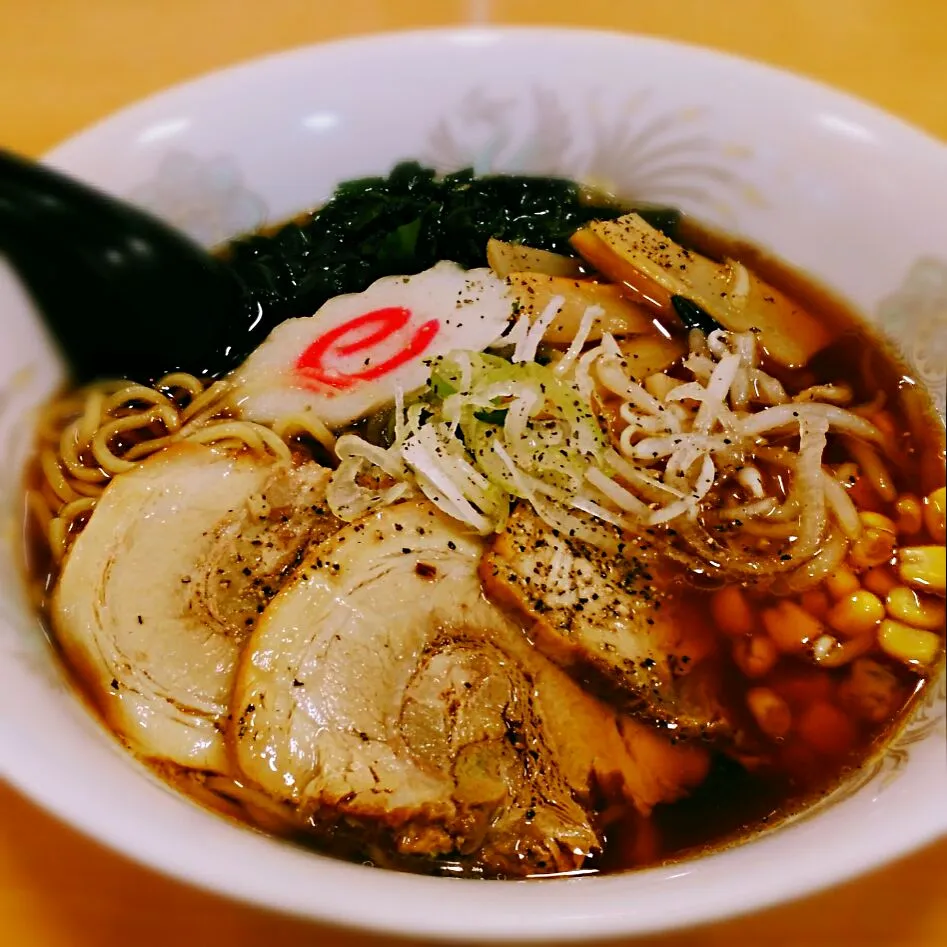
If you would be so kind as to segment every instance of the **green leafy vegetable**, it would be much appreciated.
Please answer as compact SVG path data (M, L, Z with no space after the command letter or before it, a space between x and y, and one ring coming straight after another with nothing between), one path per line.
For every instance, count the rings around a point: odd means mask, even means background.
M506 419L508 413L507 409L482 409L474 412L474 419L490 425L502 426Z
M557 375L553 369L530 362L513 363L489 353L459 350L433 360L430 385L396 422L396 438L387 446L373 445L352 434L340 438L347 460L333 475L329 501L335 514L345 518L356 516L380 502L377 490L359 483L359 478L371 464L395 480L421 490L441 509L483 533L502 529L513 498L527 499L557 528L568 522L570 529L582 526L569 509L583 510L586 476L592 464L603 467L607 443L586 401L572 383ZM390 498L404 495L392 489L385 495Z
M412 162L397 165L388 177L367 177L344 183L321 209L270 234L256 235L236 240L226 254L252 301L260 307L263 324L272 326L287 318L309 315L331 296L360 291L382 276L418 273L441 260L451 260L467 268L486 266L486 243L492 237L572 256L568 240L572 233L590 220L615 218L627 210L604 199L597 201L575 183L562 179L513 175L478 177L469 169L438 178L433 170ZM646 208L644 212L656 227L676 229L679 213L665 208Z

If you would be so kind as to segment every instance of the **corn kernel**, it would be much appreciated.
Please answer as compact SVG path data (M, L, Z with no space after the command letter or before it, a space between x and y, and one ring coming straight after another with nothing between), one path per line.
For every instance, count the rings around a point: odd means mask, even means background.
M921 629L936 631L944 627L947 616L947 609L944 602L931 596L923 595L906 586L896 586L886 598L886 613L892 618Z
M800 595L800 603L804 609L821 620L824 620L830 609L832 604L827 593L822 588L810 589Z
M879 513L863 511L858 514L863 526L862 534L853 543L849 552L849 560L856 569L867 569L884 563L890 560L894 552L896 544L896 527L891 519Z
M851 749L857 737L857 732L854 724L845 712L833 704L826 701L819 701L807 707L798 720L796 730L800 737L819 753L828 756L840 756Z
M863 587L884 599L894 588L898 587L898 581L891 569L886 566L878 566L870 569L861 576Z
M769 685L788 702L791 708L800 708L818 700L831 700L836 688L836 684L832 677L815 667L797 662L792 662L789 666L782 669L778 679Z
M841 641L837 638L828 634L823 634L812 643L811 655L816 664L821 668L837 668L845 665L868 652L874 644L874 634L866 634Z
M896 533L896 525L894 521L887 516L877 512L869 511L859 511L859 518L862 524L865 529L873 528L882 531L892 533Z
M885 619L879 627L878 638L879 645L889 655L910 665L924 667L931 665L938 655L941 644L939 636L933 632L915 628L893 619Z
M742 589L737 586L727 586L718 590L711 596L710 607L713 618L718 628L726 634L736 637L751 634L756 625L756 619L753 611Z
M766 635L757 634L739 639L734 643L733 652L734 661L745 676L752 679L762 677L769 673L775 666L779 658L779 653L775 645Z
M932 540L936 543L944 544L947 540L947 488L941 487L930 493L924 502L923 511L924 524Z
M885 605L879 597L863 588L837 601L825 619L831 628L845 637L856 637L872 630L885 616Z
M912 536L918 533L924 524L922 506L920 500L912 494L904 494L896 500L895 508L897 515L895 523L898 534L902 536Z
M861 718L873 723L879 723L892 716L900 701L900 688L897 678L888 668L869 658L862 657L853 662L849 675L839 688L839 697L843 706L853 711Z
M749 690L746 695L747 705L761 731L772 739L781 739L787 735L792 725L792 717L790 708L785 700L768 687L757 687Z
M840 599L857 591L860 586L858 578L853 571L841 564L825 581L825 586L830 595L836 599Z
M824 627L820 621L799 605L791 601L782 601L776 605L766 609L761 614L763 624L768 634L779 650L785 653L799 653L805 650L807 644L824 633Z
M913 587L942 594L947 590L947 547L929 545L925 546L903 547L898 553L898 573L903 582Z

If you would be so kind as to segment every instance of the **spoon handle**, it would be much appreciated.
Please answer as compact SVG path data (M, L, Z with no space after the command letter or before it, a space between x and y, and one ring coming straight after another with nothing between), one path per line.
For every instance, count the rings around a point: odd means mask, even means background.
M6 254L38 305L44 320L61 348L78 383L98 377L129 377L148 382L169 371L186 370L202 376L216 376L231 367L230 346L250 325L241 284L227 264L215 258L183 234L141 210L43 166L0 150L0 253Z

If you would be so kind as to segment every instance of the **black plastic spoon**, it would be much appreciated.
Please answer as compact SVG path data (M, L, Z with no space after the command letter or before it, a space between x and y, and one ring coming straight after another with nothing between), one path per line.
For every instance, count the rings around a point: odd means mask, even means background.
M149 382L168 371L180 369L215 378L235 365L272 327L261 325L260 312L234 271L177 230L141 210L39 164L0 150L0 254L6 256L32 295L70 367L75 382L118 376Z

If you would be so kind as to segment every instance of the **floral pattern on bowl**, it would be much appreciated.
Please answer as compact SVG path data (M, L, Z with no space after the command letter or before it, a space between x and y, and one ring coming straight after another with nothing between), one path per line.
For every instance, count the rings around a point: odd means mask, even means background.
M267 208L262 198L248 188L234 159L224 156L204 159L181 151L173 151L165 157L152 178L136 187L126 195L129 200L150 211L178 228L204 246L213 247L239 234L254 231L267 220Z
M929 391L942 418L947 412L947 261L934 257L923 257L913 264L900 288L882 300L877 309L879 323L893 340L903 356L914 370L918 379Z
M29 597L23 577L23 520L24 510L21 471L32 444L34 427L38 420L38 407L46 398L49 386L37 366L30 363L21 369L0 388L0 584L5 590L18 589L17 594L5 593L0 599L0 645L5 633L11 636L11 656L20 661L25 670L53 690L62 691L67 687L65 675L58 661L51 664L47 654L48 642L39 618L23 608L23 604Z
M472 89L431 129L422 158L443 173L470 166L482 174L500 170L569 177L636 201L677 204L684 202L714 210L717 216L732 217L732 200L761 201L760 195L733 168L752 153L748 148L721 145L706 132L714 117L709 109L693 107L668 111L655 107L652 94L646 90L627 98L617 115L604 116L594 94L579 107L565 101L550 89L538 86L518 95L499 95L479 87Z

